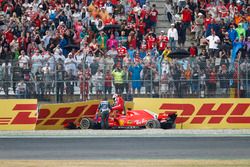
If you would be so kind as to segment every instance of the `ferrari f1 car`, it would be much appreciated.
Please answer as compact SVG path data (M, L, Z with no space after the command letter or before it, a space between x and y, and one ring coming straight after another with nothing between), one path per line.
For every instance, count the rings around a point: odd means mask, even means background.
M156 114L156 113L146 110L127 110L126 115L118 114L115 118L111 116L109 118L109 127L114 129L119 128L150 128L148 129L157 128L168 129L175 128L175 121L177 116L176 113L170 113L168 112ZM83 129L100 129L101 127L101 119L100 117L93 119L85 117L83 117L80 122L80 128Z

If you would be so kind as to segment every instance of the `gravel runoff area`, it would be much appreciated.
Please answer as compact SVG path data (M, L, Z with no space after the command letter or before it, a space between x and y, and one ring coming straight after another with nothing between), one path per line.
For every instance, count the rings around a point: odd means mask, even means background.
M217 137L215 136L222 137L245 136L250 136L250 129L230 129L208 130L189 130L173 129L169 130L157 129L149 129L127 130L121 129L119 130L48 130L26 131L0 131L0 138L11 137L9 138L20 137L70 137L68 138L75 137L82 137L80 138L89 137L178 137L176 136L185 137L201 137L208 136Z

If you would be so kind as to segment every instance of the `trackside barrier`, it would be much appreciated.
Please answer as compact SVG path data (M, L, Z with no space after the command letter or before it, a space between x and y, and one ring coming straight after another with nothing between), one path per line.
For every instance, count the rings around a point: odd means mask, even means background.
M250 98L238 99L232 98L210 99L169 99L165 98L160 99L144 98L134 98L134 109L147 109L153 111L157 113L167 111L171 112L176 111L178 115L177 118L177 129L231 129L250 128Z
M0 100L0 130L34 130L36 126L37 118L37 100L35 99L29 100L11 99L7 99L9 100Z
M71 122L75 122L76 123L80 121L80 120L83 116L87 117L94 118L96 111L100 101L96 100L91 100L93 101L81 102L72 103L54 104L41 104L40 106L38 118L36 128L34 129L39 130L57 130L64 129L64 124ZM126 102L126 108L133 108L133 102Z

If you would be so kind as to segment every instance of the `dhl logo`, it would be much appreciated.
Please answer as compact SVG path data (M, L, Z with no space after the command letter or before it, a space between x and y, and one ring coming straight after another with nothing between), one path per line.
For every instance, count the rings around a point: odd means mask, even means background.
M30 116L32 115L32 111L36 111L37 109L37 104L16 104L11 111L16 112L18 113L12 117L0 117L0 125L23 125L32 124L36 124L37 118L37 117Z
M196 108L195 105L189 104L179 104L165 103L160 106L160 110L163 110L168 112L172 112L174 111L178 113L178 115L176 121L177 124L182 124L188 122L190 122L190 124L203 124L207 118L208 120L208 124L219 124L223 121L225 120L228 124L249 124L250 122L250 118L249 113L247 113L250 103L239 103L234 107L234 103L224 103L220 104L216 109L215 105L219 103L205 103L200 106L202 107Z
M94 117L95 114L98 107L98 104L93 104L91 105L86 105L71 107L60 107L54 110L50 109L49 107L47 108L41 108L39 111L38 119L37 121L37 125L44 125L48 126L57 125L63 125L70 122L75 122L80 121L80 120L83 115L89 117Z

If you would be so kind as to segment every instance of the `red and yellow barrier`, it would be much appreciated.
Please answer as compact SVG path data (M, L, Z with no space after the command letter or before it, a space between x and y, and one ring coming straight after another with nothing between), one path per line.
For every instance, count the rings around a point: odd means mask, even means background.
M229 129L250 128L250 99L236 99L232 98L220 99L163 99L141 98L135 98L133 102L126 103L126 108L141 109L147 109L157 113L166 111L171 112L175 111L178 115L177 120L177 128L186 129ZM94 117L99 101L93 101L73 103L57 104L42 104L37 115L37 100L20 100L14 99L12 100L0 100L0 130L22 130L63 129L65 124L69 122L79 122L83 116Z
M37 100L25 100L13 99L9 99L7 100L0 100L0 130L34 130L36 125L37 117Z
M134 109L147 109L156 112L156 113L168 111L171 112L176 111L178 115L177 118L177 128L182 129L229 129L250 128L250 99L236 99L232 98L218 99L166 99L168 98L163 99L141 98L134 98Z
M80 121L83 116L93 118L95 115L98 106L100 101L96 100L92 100L94 101L80 102L75 103L55 104L43 104L40 106L38 119L37 123L36 130L47 130L64 129L64 124L66 124L70 122L74 122L76 123ZM129 108L133 108L133 103L126 103L126 107Z

